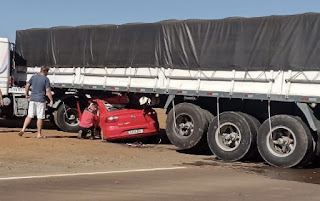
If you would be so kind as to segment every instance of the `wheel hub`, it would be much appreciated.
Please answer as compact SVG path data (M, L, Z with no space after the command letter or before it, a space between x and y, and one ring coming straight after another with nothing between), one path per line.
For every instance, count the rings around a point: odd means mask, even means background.
M176 130L179 135L183 137L187 137L192 135L194 128L194 124L190 116L186 115L187 114L182 114L176 118Z
M68 119L70 121L72 121L76 119L76 116L74 115L70 115Z
M280 157L284 157L290 155L294 150L296 145L295 144L295 136L293 132L288 128L283 126L279 127L277 127L273 128L271 132L269 134L269 143L267 142L268 147L273 154Z
M193 130L193 124L190 122L185 122L187 123L183 123L179 124L179 131L180 131L179 133L183 136L188 136L190 135L192 130Z
M67 124L71 126L75 126L79 124L79 120L77 116L77 112L78 112L76 109L72 108L68 108L65 114L66 125Z
M275 147L275 149L279 152L283 154L287 154L290 153L293 147L293 143L294 141L288 137L282 136L282 137L277 139L277 140L274 141Z
M229 123L222 124L220 127L220 131L218 130L216 134L216 141L219 147L225 151L232 151L236 149L239 145L241 140L241 134L239 128L235 125L229 122Z
M237 133L233 132L231 133L223 133L222 136L222 140L224 144L230 147L233 144L238 140L239 140L239 135Z

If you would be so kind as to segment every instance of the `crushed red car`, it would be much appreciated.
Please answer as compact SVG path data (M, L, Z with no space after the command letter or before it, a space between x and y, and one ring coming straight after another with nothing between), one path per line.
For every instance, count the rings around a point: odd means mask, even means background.
M157 135L159 130L159 125L156 111L149 106L145 106L141 109L127 109L123 107L116 102L98 99L99 100L93 100L98 104L100 113L100 118L99 125L101 129L101 138L110 141L115 140L119 140L145 137Z

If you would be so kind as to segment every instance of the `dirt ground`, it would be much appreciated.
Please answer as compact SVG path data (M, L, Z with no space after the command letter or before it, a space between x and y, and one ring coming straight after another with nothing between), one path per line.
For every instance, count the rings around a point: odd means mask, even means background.
M179 150L175 146L171 145L165 135L164 129L166 116L163 110L157 110L161 129L160 135L162 140L160 144L144 144L144 146L129 146L134 144L131 142L116 143L104 142L99 139L95 140L84 139L84 140L77 139L77 134L59 131L49 122L45 122L43 134L49 137L46 139L35 139L36 133L35 121L23 136L19 138L18 133L23 123L23 119L7 120L0 120L0 178L6 177L35 175L84 172L124 170L130 169L147 168L158 168L178 166L209 166L226 168L238 171L253 174L258 174L269 178L276 179L302 182L320 184L320 170L318 167L305 169L286 169L270 167L262 162L247 163L235 162L225 162L217 160L213 155L209 153L189 154Z
M35 123L34 121L23 137L18 137L18 132L23 123L23 119L18 120L0 120L0 177L13 176L55 173L81 172L132 169L137 168L148 168L177 166L186 163L190 163L207 159L212 156L182 154L176 151L176 147L170 144L165 137L164 130L161 131L163 141L159 144L144 144L140 147L132 146L135 141L118 143L103 142L99 139L95 140L80 140L76 138L77 134L59 131L52 125L48 122L45 123L43 134L49 137L46 139L39 139L35 138L36 134ZM164 129L165 115L162 110L158 110L160 127Z

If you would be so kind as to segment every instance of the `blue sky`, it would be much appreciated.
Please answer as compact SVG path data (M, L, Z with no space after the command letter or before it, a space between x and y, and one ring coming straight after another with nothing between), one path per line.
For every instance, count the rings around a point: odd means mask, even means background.
M272 15L283 15L310 12L319 12L320 4L319 0L258 0L56 0L52 1L36 0L2 0L0 4L0 37L6 37L14 42L16 30L35 28L44 28L58 26L73 26L84 25L107 24L119 24L135 22L155 22L168 19L217 19L236 16L248 17Z

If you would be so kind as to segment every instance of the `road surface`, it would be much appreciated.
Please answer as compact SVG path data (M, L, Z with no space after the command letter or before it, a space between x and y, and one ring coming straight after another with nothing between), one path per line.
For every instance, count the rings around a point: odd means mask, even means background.
M297 201L306 200L311 201L320 199L320 185L302 183L290 181L283 181L266 178L256 174L242 173L235 170L209 166L201 167L187 167L185 168L181 166L176 169L153 169L131 170L116 172L94 173L91 175L72 174L59 176L49 175L41 177L29 178L15 178L9 177L0 179L0 200L50 201L93 200L97 201L104 200L156 200L173 200L177 201L206 200L215 201L240 200L255 201L284 200Z

